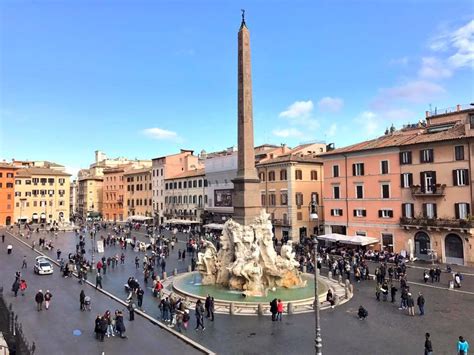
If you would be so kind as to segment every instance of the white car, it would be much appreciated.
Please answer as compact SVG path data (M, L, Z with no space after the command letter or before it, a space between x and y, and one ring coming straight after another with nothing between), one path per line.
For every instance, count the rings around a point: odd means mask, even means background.
M34 271L36 274L41 275L46 275L53 274L53 266L50 260L45 257L41 256L37 256L35 260Z

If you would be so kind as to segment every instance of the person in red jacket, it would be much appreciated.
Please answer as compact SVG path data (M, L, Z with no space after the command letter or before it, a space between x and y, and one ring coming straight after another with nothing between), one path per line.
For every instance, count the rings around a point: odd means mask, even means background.
M283 303L280 298L279 300L278 298L277 309L277 316L276 320L282 321L282 314L284 309L283 307Z

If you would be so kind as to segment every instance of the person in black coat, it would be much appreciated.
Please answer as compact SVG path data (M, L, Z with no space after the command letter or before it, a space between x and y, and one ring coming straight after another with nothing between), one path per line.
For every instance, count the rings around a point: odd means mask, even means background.
M101 316L102 315L98 314L95 320L95 321L94 331L96 339L100 339L101 327Z
M129 312L129 321L134 321L135 309L134 311L135 307L132 301L130 301L127 307Z
M272 315L272 321L274 321L276 320L277 308L277 300L275 297L270 303L270 311Z
M99 324L99 331L100 329L99 335L100 341L104 342L105 333L106 335L108 325L108 321L103 317L101 317Z
M120 311L116 310L115 315L115 326L116 330L121 338L126 338L126 336L124 334L126 330L123 319L123 313Z
M80 310L83 311L85 310L85 295L84 290L81 290L80 295Z
M210 310L211 296L208 294L205 301L206 318L210 318Z

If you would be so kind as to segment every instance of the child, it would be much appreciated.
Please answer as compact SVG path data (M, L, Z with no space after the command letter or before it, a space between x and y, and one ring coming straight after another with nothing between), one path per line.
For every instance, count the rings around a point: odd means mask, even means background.
M277 318L275 319L282 321L283 305L282 301L280 300L282 299L278 299L277 308Z

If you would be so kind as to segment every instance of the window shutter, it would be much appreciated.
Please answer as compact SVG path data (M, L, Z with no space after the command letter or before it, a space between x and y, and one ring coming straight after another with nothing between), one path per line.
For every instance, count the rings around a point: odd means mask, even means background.
M364 210L366 209L362 210L362 216L365 217L366 217L366 210Z
M464 180L466 185L469 185L470 184L469 171L468 169L464 169L463 171L465 180Z
M470 204L468 203L467 202L466 207L467 214L469 217L470 213Z
M400 164L404 164L403 159L403 152L400 152L399 155Z
M433 149L429 149L429 155L430 159L429 160L430 162L434 162L434 151Z
M413 186L413 174L411 173L409 173L408 178L409 187Z
M432 171L431 173L432 179L432 184L435 185L436 185L437 181L436 180L436 171Z
M408 155L408 164L411 164L412 162L412 152L411 151L407 153Z
M354 218L357 214L356 211L358 210L354 209L353 212L353 213Z
M400 206L402 206L402 217L407 217L406 214L406 205L408 205L404 203Z
M342 216L343 216L343 210L341 209L339 209L339 213L340 211L339 215Z
M423 155L424 151L425 150L420 150L420 162L423 163L425 162L424 157L424 153Z
M434 218L437 218L437 205L435 204L433 204L433 212Z
M355 176L356 174L356 164L352 164L352 175Z
M389 210L388 213L389 217L392 218L393 218L393 210Z
M415 215L414 204L410 204L411 206L411 214L412 218L415 218Z
M331 209L330 212L331 216L334 216L334 209Z
M378 213L379 218L383 217L382 216L382 210L379 210Z
M421 192L424 193L425 191L425 172L420 172L420 180Z
M457 179L457 170L453 170L452 172L453 180L453 186L458 186Z
M400 175L401 179L401 185L400 185L403 189L405 187L404 184L404 174L402 174Z
M362 162L361 167L361 174L363 177L364 173L364 165Z
M455 218L458 219L460 218L459 207L459 203L455 203L454 205L455 209Z
M427 217L427 207L426 203L423 203L422 206L423 212L423 216L426 217Z

